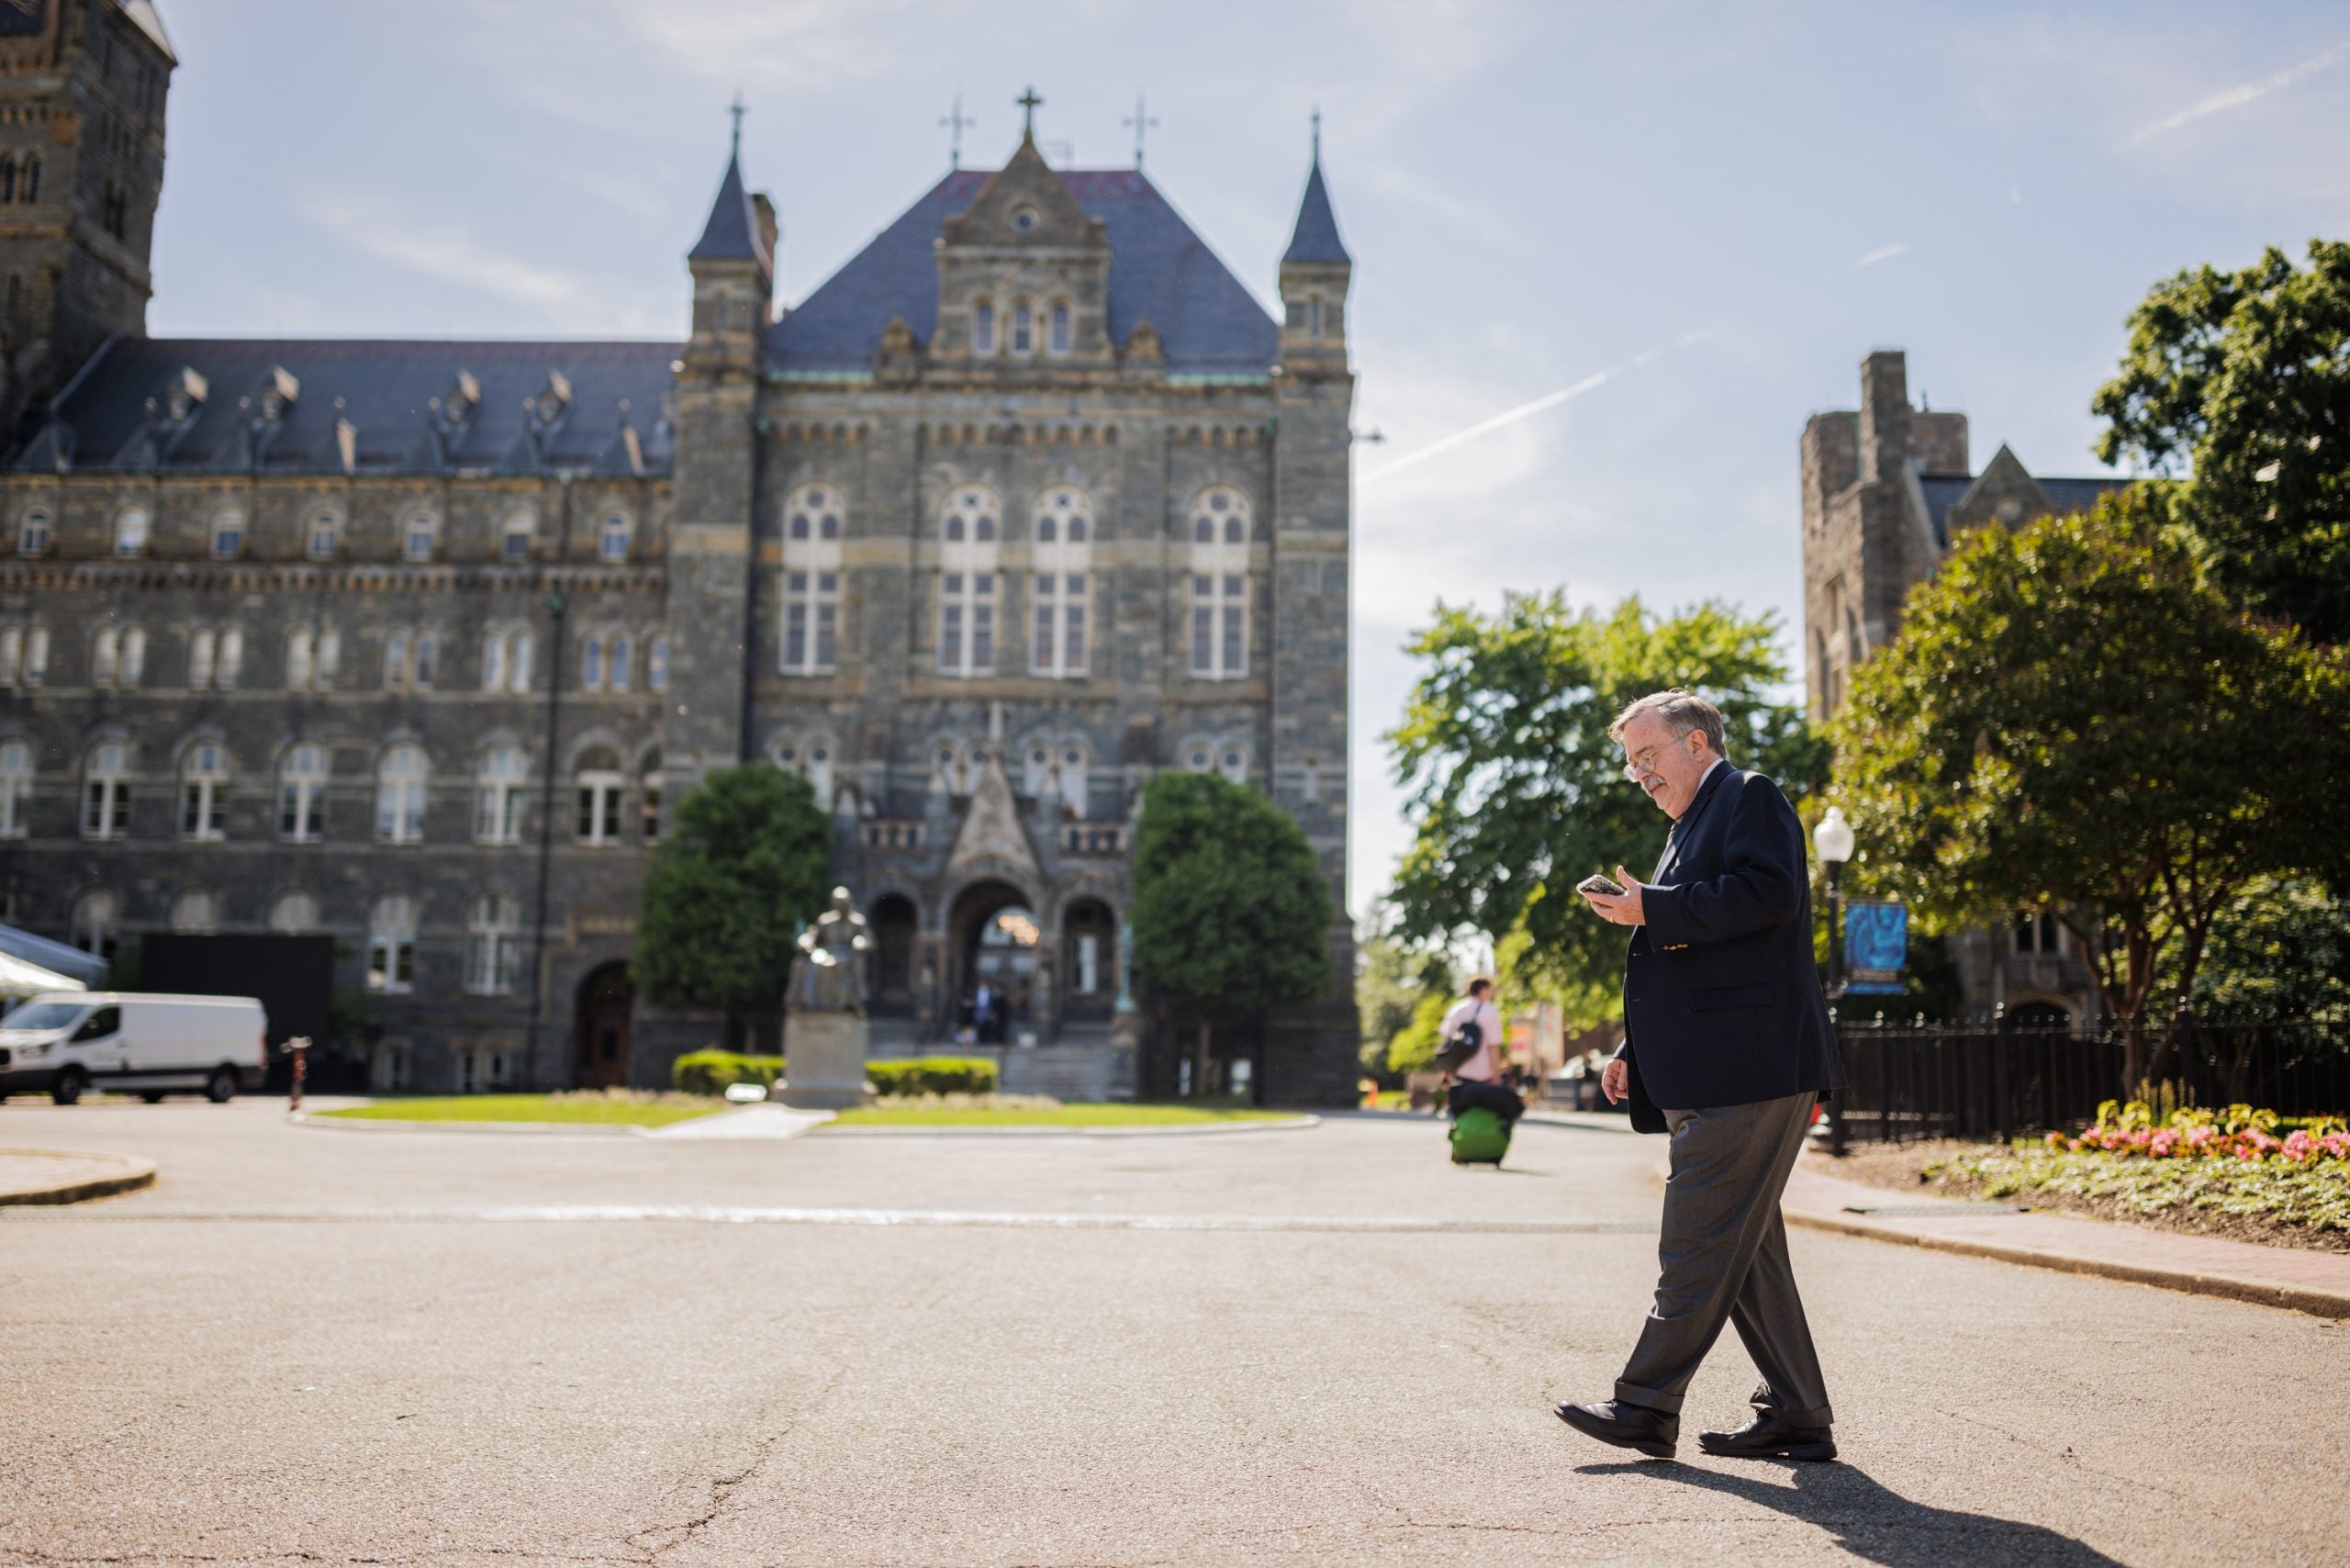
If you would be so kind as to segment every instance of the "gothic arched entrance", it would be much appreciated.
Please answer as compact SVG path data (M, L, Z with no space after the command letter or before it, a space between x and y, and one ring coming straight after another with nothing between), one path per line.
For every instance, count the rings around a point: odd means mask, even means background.
M957 898L950 915L947 935L953 962L949 1004L954 1031L972 1030L979 1043L1000 1046L1016 1041L1022 1031L1031 1028L1038 1000L1041 924L1020 890L1005 882L988 881L969 887Z
M630 1023L634 993L629 965L621 961L605 964L589 972L579 987L576 1012L576 1033L574 1084L581 1088L607 1088L625 1083L629 1058Z

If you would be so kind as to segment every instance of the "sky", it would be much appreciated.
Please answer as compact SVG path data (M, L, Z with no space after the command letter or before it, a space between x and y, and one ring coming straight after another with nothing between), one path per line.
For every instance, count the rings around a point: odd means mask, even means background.
M1355 268L1349 320L1359 398L1356 509L1350 906L1366 916L1411 834L1384 747L1416 673L1402 647L1438 601L1495 608L1504 591L1555 588L1603 608L1633 594L1661 610L1713 598L1780 618L1793 676L1801 588L1796 442L1811 412L1852 406L1865 353L1906 349L1912 398L1969 414L1976 468L2004 442L2037 474L2094 474L2089 399L2125 346L2127 311L2158 278L2350 231L2350 14L2335 4L1522 4L1513 0L1188 0L1184 5L1078 0L415 0L369 7L297 0L161 0L177 50L149 329L157 335L683 336L688 302L684 263L724 164L730 98L743 94L744 172L780 210L779 298L800 299L945 172L958 94L967 167L996 167L1018 138L1017 95L1033 83L1046 156L1070 167L1130 167L1136 95L1147 95L1147 172L1268 308L1307 165L1310 113L1321 109L1325 170Z

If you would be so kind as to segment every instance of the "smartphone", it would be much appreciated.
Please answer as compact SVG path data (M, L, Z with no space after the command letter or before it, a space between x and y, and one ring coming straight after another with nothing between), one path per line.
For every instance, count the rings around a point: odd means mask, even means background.
M1583 893L1601 893L1616 897L1625 896L1626 890L1603 874L1595 874L1577 885L1576 891Z

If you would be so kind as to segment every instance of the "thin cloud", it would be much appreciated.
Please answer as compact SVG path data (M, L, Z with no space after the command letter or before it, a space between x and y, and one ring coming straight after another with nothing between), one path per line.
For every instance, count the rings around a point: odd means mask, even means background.
M2181 128L2205 117L2239 107L2311 77L2350 58L2350 43L2344 43L2305 61L2267 76L2216 94L2136 131L2122 143L2130 147Z
M1905 242L1896 242L1867 252L1857 258L1853 264L1855 269L1865 268L1906 254L1908 248Z
M435 281L463 286L514 305L533 308L554 320L575 320L609 315L610 297L579 275L528 261L483 242L459 224L420 221L383 202L346 194L312 190L295 193L294 205L302 217L341 241L376 259Z
M1367 486L1582 396L1669 353L1693 345L1713 336L1718 329L1708 329L1683 337L1585 377L1571 385L1501 412L1437 440L1360 476L1358 486Z

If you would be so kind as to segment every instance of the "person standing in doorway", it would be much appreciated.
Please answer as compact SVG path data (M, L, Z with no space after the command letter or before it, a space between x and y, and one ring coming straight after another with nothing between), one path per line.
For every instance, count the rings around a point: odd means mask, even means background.
M1703 1450L1722 1456L1827 1461L1837 1455L1825 1383L1790 1266L1779 1202L1818 1099L1845 1081L1814 961L1805 835L1794 810L1772 778L1728 764L1720 711L1698 696L1676 689L1642 698L1624 709L1608 731L1625 751L1628 776L1673 821L1662 858L1646 885L1617 868L1617 888L1596 877L1579 889L1600 917L1632 929L1624 979L1625 1040L1601 1074L1604 1092L1629 1108L1637 1130L1671 1134L1655 1302L1609 1402L1559 1405L1555 1414L1583 1434L1657 1458L1673 1454L1684 1389L1726 1323L1733 1324L1762 1376L1751 1421L1740 1430L1701 1432Z

